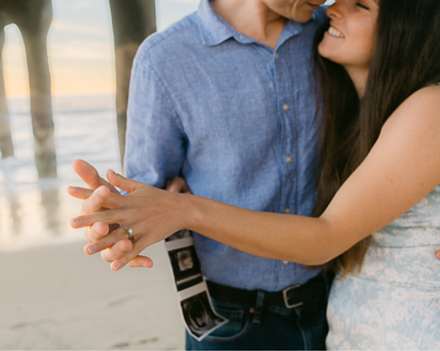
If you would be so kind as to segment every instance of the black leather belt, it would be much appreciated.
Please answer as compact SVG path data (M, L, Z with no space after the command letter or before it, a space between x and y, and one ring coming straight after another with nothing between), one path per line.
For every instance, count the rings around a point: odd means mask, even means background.
M327 285L322 274L320 274L310 280L305 284L289 287L281 291L275 292L266 292L264 302L266 306L276 306L289 308L293 308L301 305L305 302L316 301L327 294ZM249 306L255 306L258 293L257 289L253 291L230 287L209 281L206 281L211 297L216 300L231 303Z

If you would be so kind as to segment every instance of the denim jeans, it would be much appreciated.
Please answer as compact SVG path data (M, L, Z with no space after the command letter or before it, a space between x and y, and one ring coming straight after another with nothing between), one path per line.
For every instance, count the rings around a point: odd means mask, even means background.
M326 318L326 310L328 294L315 301L305 303L301 306L290 309L282 307L264 306L264 292L260 291L255 306L247 306L211 300L214 308L219 314L229 319L228 323L213 332L200 342L196 340L187 333L186 338L186 350L280 350L284 349L297 350L310 350L325 349L325 340L328 330Z

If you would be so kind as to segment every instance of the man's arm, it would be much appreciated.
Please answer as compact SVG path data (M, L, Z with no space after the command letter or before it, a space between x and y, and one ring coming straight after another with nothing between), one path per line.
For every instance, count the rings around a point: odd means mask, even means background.
M161 78L159 66L153 62L147 49L142 46L135 60L130 83L130 93L129 97L125 162L125 172L128 177L156 187L165 188L166 182L178 175L182 168L185 156L185 134L179 118L179 109L172 93L172 88Z

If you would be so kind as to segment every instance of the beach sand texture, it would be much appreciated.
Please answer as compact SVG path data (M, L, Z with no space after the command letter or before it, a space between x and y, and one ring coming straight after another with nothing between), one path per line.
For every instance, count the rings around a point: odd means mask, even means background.
M99 256L87 256L82 249L85 242L78 242L39 246L17 251L0 251L0 349L14 350L19 349L90 349L146 349L167 350L184 349L184 328L178 309L177 299L168 260L163 243L156 244L144 251L154 260L155 267L151 269L133 269L128 267L118 272L112 272L109 267Z

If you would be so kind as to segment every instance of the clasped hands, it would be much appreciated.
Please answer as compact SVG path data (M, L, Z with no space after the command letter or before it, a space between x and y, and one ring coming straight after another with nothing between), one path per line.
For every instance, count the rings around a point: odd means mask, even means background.
M76 187L68 187L68 193L73 197L84 200L81 207L81 216L71 219L71 227L76 228L85 228L85 238L90 243L85 246L84 251L90 255L100 252L103 259L111 264L111 268L116 271L127 265L131 267L152 267L153 263L151 259L139 254L147 247L186 227L184 219L189 215L181 212L187 207L180 202L182 193L191 193L183 178L176 178L168 184L167 191L155 188L139 182L126 178L111 171L107 171L108 182L99 176L95 168L83 160L76 160L73 164L74 170L91 189ZM133 229L132 239L128 241L128 234L120 225ZM115 186L127 192L126 196L120 195ZM436 252L436 257L440 260L440 250Z
M126 178L110 170L106 174L108 182L99 176L95 168L83 160L76 160L73 164L74 170L91 189L79 187L69 187L68 192L71 196L83 200L80 216L71 219L70 224L73 228L85 228L85 238L89 243L84 248L85 253L91 255L100 252L103 260L111 263L111 270L118 271L126 265L133 267L152 267L153 263L149 257L139 255L145 248L167 237L177 231L184 228L183 216L177 215L184 206L178 206L182 192L189 192L189 189L183 179L177 178L169 184L166 191ZM127 231L120 226L129 227L134 231L129 241ZM116 188L124 190L129 195L121 195Z

